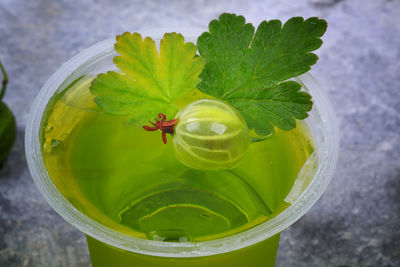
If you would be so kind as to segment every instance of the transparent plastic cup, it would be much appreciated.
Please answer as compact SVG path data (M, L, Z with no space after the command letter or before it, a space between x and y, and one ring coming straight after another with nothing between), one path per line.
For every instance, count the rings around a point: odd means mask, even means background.
M233 235L213 240L193 243L189 242L163 242L143 239L123 234L103 225L76 209L58 190L49 176L43 161L39 132L41 127L45 109L52 96L60 92L80 76L89 74L94 75L116 68L111 59L117 54L114 49L114 39L109 39L96 44L83 51L62 65L50 78L45 84L35 99L28 118L25 139L27 160L32 177L41 194L55 211L61 215L65 220L87 235L90 252L93 266L250 266L274 266L279 240L279 233L286 229L308 211L321 195L327 186L333 174L337 160L339 145L339 128L333 108L325 92L310 74L305 74L296 78L312 96L314 104L309 116L305 121L308 125L313 135L315 150L306 162L300 172L292 189L284 201L292 204L276 216L252 228ZM165 32L177 31L185 35L185 40L194 42L204 29L190 28L179 28L177 29L161 29L141 31L142 36L150 36L156 40L160 40Z

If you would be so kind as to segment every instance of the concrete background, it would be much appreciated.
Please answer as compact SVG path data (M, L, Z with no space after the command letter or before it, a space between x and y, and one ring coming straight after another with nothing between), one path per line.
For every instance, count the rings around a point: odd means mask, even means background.
M283 20L299 15L305 17L318 16L327 20L329 24L322 48L318 50L319 61L312 71L329 93L341 123L341 151L336 173L326 192L314 207L296 223L282 234L281 245L278 256L278 265L282 267L291 266L400 266L400 39L400 0L313 0L305 1L259 0L249 1L224 0L182 1L106 1L0 0L0 57L8 71L10 82L5 101L12 109L18 122L18 135L14 149L0 172L0 266L90 266L84 235L65 222L47 205L32 182L25 160L23 138L26 120L32 101L46 80L68 59L90 45L125 31L133 31L141 28L177 26L207 26L209 22L223 12L233 12L244 15L248 21L257 24L263 20L277 18Z

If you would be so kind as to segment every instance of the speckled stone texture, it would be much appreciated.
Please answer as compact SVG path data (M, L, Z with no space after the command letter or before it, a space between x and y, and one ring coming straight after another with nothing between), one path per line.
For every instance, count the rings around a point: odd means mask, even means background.
M34 185L25 160L23 138L26 120L32 101L46 80L69 58L90 45L123 32L142 28L184 26L207 26L209 21L225 11L243 14L247 20L257 24L263 20L277 18L284 20L296 15L307 17L318 16L326 19L330 25L324 39L324 45L318 52L320 59L312 71L328 92L341 123L341 148L337 170L331 183L322 197L312 209L296 223L283 233L277 261L278 266L310 267L333 266L400 266L400 39L400 2L395 0L312 0L308 1L256 0L237 1L233 0L187 1L108 1L102 0L72 1L34 0L30 1L0 0L0 58L8 70L10 82L5 100L15 114L18 124L18 134L16 144L8 160L0 171L0 266L89 266L90 262L84 235L65 222L45 202Z

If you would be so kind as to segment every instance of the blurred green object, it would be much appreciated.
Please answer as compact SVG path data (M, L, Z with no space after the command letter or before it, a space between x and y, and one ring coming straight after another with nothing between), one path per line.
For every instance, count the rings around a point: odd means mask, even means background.
M0 67L3 77L1 89L0 94L0 167L10 152L15 141L16 135L16 122L14 116L9 108L2 100L5 94L8 81L8 77L3 65L0 60Z

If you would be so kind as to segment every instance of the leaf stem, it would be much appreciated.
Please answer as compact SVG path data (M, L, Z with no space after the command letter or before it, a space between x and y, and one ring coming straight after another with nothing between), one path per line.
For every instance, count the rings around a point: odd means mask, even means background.
M0 101L1 101L5 94L8 81L8 77L5 69L1 61L0 62L0 68L3 76L2 85L0 93Z

